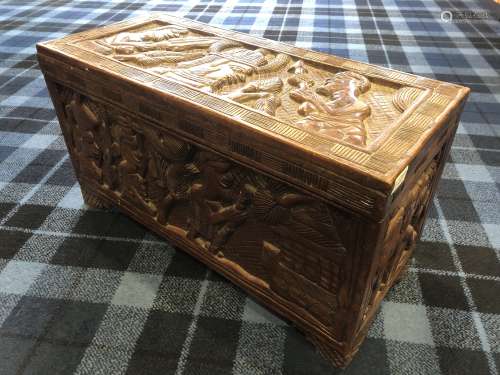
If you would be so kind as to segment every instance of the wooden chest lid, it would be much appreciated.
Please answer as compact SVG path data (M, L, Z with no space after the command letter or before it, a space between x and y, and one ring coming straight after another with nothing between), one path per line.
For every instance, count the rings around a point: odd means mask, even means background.
M201 144L206 144L219 151L289 177L295 177L312 188L326 191L348 186L354 191L372 190L388 195L402 179L409 166L438 131L442 131L451 115L464 102L469 90L463 87L342 58L211 26L190 20L161 14L138 18L39 44L38 48L40 63L44 73L106 99L163 124Z

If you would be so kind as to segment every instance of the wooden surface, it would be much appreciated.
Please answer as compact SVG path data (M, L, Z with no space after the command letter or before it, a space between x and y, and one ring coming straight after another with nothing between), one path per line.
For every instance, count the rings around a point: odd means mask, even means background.
M444 164L469 89L317 53L164 15L128 21L39 45L39 60L46 79L86 203L96 208L117 207L238 284L268 306L294 322L336 366L345 366L356 352L385 293L402 274L421 231L425 215Z

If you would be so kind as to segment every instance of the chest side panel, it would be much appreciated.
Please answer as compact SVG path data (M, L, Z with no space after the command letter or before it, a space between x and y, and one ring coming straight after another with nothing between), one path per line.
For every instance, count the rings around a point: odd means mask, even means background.
M235 276L238 281L248 284L265 294L279 305L301 314L303 320L335 338L342 336L347 310L350 281L356 268L354 258L364 223L360 217L338 209L295 188L227 159L217 153L176 137L155 126L119 109L56 83L49 83L51 94L58 109L59 118L76 173L84 191L89 188L92 194L100 194L142 222L173 239L182 241L195 255Z

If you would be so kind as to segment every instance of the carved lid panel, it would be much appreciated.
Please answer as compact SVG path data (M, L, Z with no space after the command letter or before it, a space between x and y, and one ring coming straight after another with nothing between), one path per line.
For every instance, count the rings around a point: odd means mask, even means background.
M80 43L91 50L194 88L243 105L278 119L291 126L311 133L335 143L343 143L369 150L394 127L404 111L424 93L422 89L407 87L398 90L398 85L377 82L357 73L323 66L282 53L249 45L238 41L202 33L182 26L153 24L148 28L139 28L117 33L110 36Z
M163 15L129 21L70 36L44 45L85 62L111 71L202 106L226 116L240 126L250 125L254 129L261 129L267 134L297 145L298 149L338 162L393 184L419 146L459 103L467 93L466 88L352 61L230 31L215 28L189 20Z

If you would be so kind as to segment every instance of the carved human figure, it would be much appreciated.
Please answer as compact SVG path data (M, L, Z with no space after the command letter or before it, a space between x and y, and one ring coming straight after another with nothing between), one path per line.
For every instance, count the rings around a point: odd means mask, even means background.
M237 227L245 222L249 214L249 209L254 191L252 186L244 183L244 177L230 162L215 154L204 151L199 151L195 162L200 171L200 178L191 186L191 219L188 233L188 237L193 239L199 237L210 242L208 249L213 252L218 252L220 247L227 241Z
M118 166L121 159L121 154L119 142L120 130L116 125L109 123L104 123L102 140L103 148L103 163L102 167L103 181L103 186L111 190L115 190L119 185L119 175Z
M196 166L191 162L193 151L192 147L186 142L167 136L162 133L148 127L144 131L149 150L147 179L148 183L148 196L153 201L157 208L157 220L162 224L166 224L171 210L176 202L188 199L190 192L192 181L199 172Z
M154 72L174 79L209 92L216 92L229 85L245 82L249 76L255 75L259 76L271 72L276 72L287 65L291 58L284 54L276 54L263 48L253 49L246 46L239 42L212 36L196 35L189 35L189 31L184 28L171 25L155 29L135 32L126 32L95 41L95 49L104 54L112 54L115 59L135 64ZM267 100L274 103L276 99Z
M240 43L228 40L220 40L213 43L207 50L206 54L202 57L192 60L178 63L174 68L158 68L155 71L208 92L218 92L228 86L246 82L249 77L256 76L272 72L276 72L287 65L291 58L284 54L275 54L265 49L261 48L253 50L246 47Z
M424 218L425 211L431 197L432 185L437 167L437 159L434 159L408 193L407 200L408 204L398 207L392 215L389 221L384 241L384 249L381 256L379 276L380 274L380 279L376 281L375 288L379 288L380 284L385 285L393 278L397 268L401 266L401 262L405 254L409 256L413 250L418 238L418 234L421 228Z
M295 124L308 131L320 134L326 137L347 142L359 146L365 146L367 141L367 134L364 121L370 114L370 107L358 96L369 89L370 83L366 77L350 71L345 71L335 74L332 78L328 78L321 86L314 90L306 81L292 77L287 81L297 88L290 92L290 97L300 104L297 112L305 118Z
M74 93L70 98L69 102L65 106L66 115L71 125L71 130L73 137L73 143L74 151L77 155L76 159L81 173L97 180L101 182L102 174L101 166L102 164L102 151L98 141L100 129L103 124L102 120L97 113L96 109L92 107L91 103L78 93Z
M180 63L174 68L169 70L165 68L166 75L195 87L211 92L219 90L228 85L245 82L247 76L251 76L255 67L268 63L262 50L250 50L245 48L239 43L226 40L220 40L209 46L205 55L196 59Z
M143 135L136 130L129 126L120 125L120 151L122 159L118 165L118 169L121 182L122 194L133 201L137 203L152 216L156 216L156 207L149 201L145 175L146 177L147 165L148 160L145 155ZM119 121L123 124L130 121L127 118L123 118Z
M177 38L188 33L187 28L171 25L168 26L140 31L123 32L94 41L97 47L99 52L106 54L115 53L119 55L129 55L140 51L159 50L162 45L161 43L173 38Z
M254 102L254 108L260 111L274 116L278 107L280 106L281 101L278 95L283 86L283 82L279 76L264 80L256 80L250 82L240 89L229 93L226 97L240 103L246 103L252 101Z
M420 97L422 90L411 87L402 87L398 90L370 90L370 81L365 76L349 71L332 74L315 64L264 48L255 48L242 42L210 34L197 32L181 26L165 25L146 30L128 31L81 43L93 43L93 50L186 85L241 103L285 122L334 141L361 147L377 144L389 126ZM288 108L289 102L285 95L299 103L298 108L293 105ZM280 85L267 85L271 81L282 80ZM321 83L325 74L331 74L330 78ZM286 80L293 87L284 87ZM301 116L298 120L297 113Z

